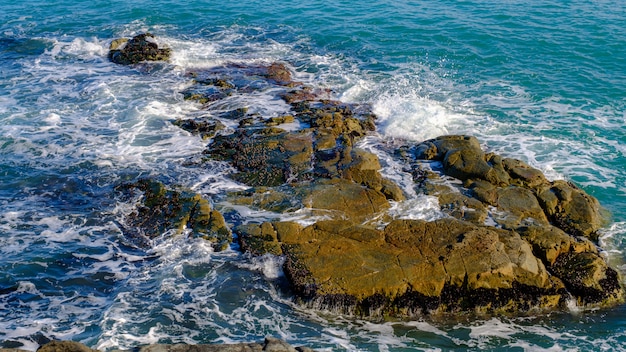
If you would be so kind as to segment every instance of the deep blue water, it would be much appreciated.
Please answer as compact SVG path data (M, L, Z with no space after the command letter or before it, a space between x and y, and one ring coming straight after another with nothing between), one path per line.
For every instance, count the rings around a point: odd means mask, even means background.
M202 115L199 107L183 100L180 91L188 85L185 70L219 65L224 62L269 63L277 60L289 63L301 81L332 89L336 99L370 104L379 117L379 141L395 139L418 141L444 134L462 133L476 135L488 150L525 160L552 179L570 179L597 198L612 216L600 240L612 264L624 272L626 241L626 3L614 0L528 1L277 1L110 1L0 2L0 339L5 347L19 346L33 350L47 338L73 339L101 349L124 348L152 342L199 343L257 341L270 334L296 344L328 350L400 351L405 350L623 350L626 342L626 307L594 311L576 310L536 317L375 323L302 310L280 288L280 261L276 258L248 258L233 250L215 254L203 241L181 239L156 241L154 250L143 251L125 242L117 223L129 206L112 197L114 184L150 174L191 188L210 197L241 186L223 177L229 170L188 168L181 162L202 152L205 143L172 125L170 121ZM150 31L175 52L171 64L148 71L113 65L105 59L111 39ZM261 95L246 103L265 114L282 114L285 107ZM391 165L384 170L392 178L397 170ZM408 211L427 213L433 209L415 208ZM245 216L266 216L238 209Z

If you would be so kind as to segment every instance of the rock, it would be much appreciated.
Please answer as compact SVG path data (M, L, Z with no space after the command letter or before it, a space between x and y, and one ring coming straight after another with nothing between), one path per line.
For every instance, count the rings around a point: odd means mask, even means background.
M476 137L462 136L443 136L419 144L414 149L415 159L421 159L441 161L443 174L462 180L469 191L461 191L506 214L495 219L501 225L512 229L527 225L529 221L541 224L550 223L575 236L581 235L597 240L597 231L606 223L598 201L569 182L561 181L549 182L540 170L535 169L520 160L502 157L492 153L486 154L480 149L480 145ZM428 194L434 193L432 184L438 182L436 174L419 180L420 188Z
M288 85L293 84L292 77L291 73L285 64L281 63L273 63L266 68L265 77L279 84L284 85Z
M547 225L548 221L537 199L532 191L525 188L514 186L507 186L509 187L497 189L497 196L496 207L507 214L501 218L496 218L496 222L505 228L512 229L516 229L529 221L534 223Z
M129 40L124 38L113 40L110 46L108 57L114 63L126 65L135 64L144 61L165 61L169 60L171 53L171 49L167 48L159 48L159 47L153 34L145 33L136 36Z
M573 252L570 252L559 255L551 268L554 273L561 278L569 290L577 299L579 305L592 303L613 304L619 302L623 299L623 292L619 280L617 272L608 266L605 260L596 253L588 252L577 253Z
M225 128L224 124L217 120L207 119L196 120L192 119L177 119L173 124L193 134L200 135L204 139L213 138L217 133Z
M310 134L304 133L290 133L281 129L271 130L250 130L240 129L233 135L217 136L206 154L218 160L230 161L239 172L232 177L250 186L278 186L285 183L308 179L308 173L311 167L313 152L312 140Z
M128 237L134 239L139 245L147 245L147 240L160 236L168 231L172 231L176 234L181 234L185 229L191 231L193 235L204 238L214 243L214 249L219 250L226 249L232 240L230 229L226 225L223 216L217 211L211 208L209 202L200 195L186 190L171 190L161 183L150 179L142 179L135 183L125 184L117 187L124 199L129 200L135 197L139 196L141 200L134 212L126 216L123 225L123 231Z
M501 157L494 154L485 154L479 150L479 142L472 137L460 136L444 136L425 142L415 147L413 152L416 158L441 161L443 174L464 180L463 187L446 184L437 173L421 170L418 165L414 173L418 189L425 193L437 196L443 211L455 217L479 224L484 223L485 218L466 216L467 210L477 210L481 207L466 200L469 195L489 208L489 219L502 228L522 234L522 239L531 245L533 254L546 266L553 276L558 278L580 304L610 304L623 299L623 293L617 273L607 265L606 261L598 252L594 244L587 239L597 240L597 230L605 223L598 201L570 183L563 181L549 182L540 171L519 160Z
M264 121L265 125L270 126L275 126L286 123L293 123L295 120L293 116L291 115L284 115L286 116L282 116L270 118Z
M550 268L560 255L568 253L579 253L586 252L598 254L596 247L591 241L583 237L575 237L569 235L555 226L547 225L533 226L523 227L519 229L522 236L527 241L533 246L533 253L539 258Z
M97 350L92 349L80 343L72 341L52 341L38 348L36 352L96 352Z
M548 181L540 170L531 167L525 163L516 159L504 158L501 163L504 167L505 171L509 174L511 182L520 186L533 189L532 188L548 183Z
M292 223L266 223L258 225L248 225L235 229L242 240L251 243L250 239L260 236L275 244L280 244L281 251L273 253L286 255L284 270L298 296L305 302L318 308L367 315L413 316L425 313L452 312L460 310L493 311L514 311L531 307L554 308L563 303L567 294L561 281L549 273L541 261L534 256L530 245L515 233L451 219L443 219L433 222L414 220L396 220L380 230L342 220L324 221L305 227ZM256 247L257 254L263 251L261 247Z
M484 204L476 199L467 196L448 187L440 187L437 192L431 193L438 197L442 212L460 220L468 221L477 224L483 224L488 216L488 211Z
M378 191L343 179L333 179L333 180L317 182L311 188L305 188L299 192L303 193L303 203L308 207L312 209L312 215L316 215L325 216L333 218L343 218L356 223L360 223L369 220L382 211L390 207L385 195Z
M287 352L311 352L315 350L305 347L294 347L283 340L271 337L266 337L263 343L245 343L223 344L200 344L196 345L184 344L155 344L137 347L132 350L139 352L252 352L256 351ZM91 349L83 344L71 341L52 341L40 347L37 351L40 352L98 352L98 350ZM128 352L131 350L112 350L115 352Z
M599 303L607 304L617 302L621 299L623 294L620 284L620 279L614 269L610 268L593 243L584 237L574 237L555 227L550 225L541 227L535 226L524 228L522 232L523 238L532 244L535 253L546 265L551 272L562 280L568 289L577 300L579 305Z
M569 182L559 180L552 183L547 187L538 190L538 196L541 203L548 216L555 225L567 232L577 236L585 236L597 241L598 236L597 232L606 222L599 203L595 198L587 194Z

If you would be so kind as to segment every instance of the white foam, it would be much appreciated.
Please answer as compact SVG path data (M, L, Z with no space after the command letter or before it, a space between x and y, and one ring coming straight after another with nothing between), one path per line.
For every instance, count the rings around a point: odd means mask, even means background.
M250 263L242 263L237 266L241 267L248 268L248 269L261 272L266 278L271 279L276 279L285 275L282 269L285 259L284 257L267 254L262 256L250 257Z
M609 264L613 267L617 267L622 275L622 278L626 278L626 258L624 258L624 248L626 248L626 222L622 221L613 223L609 227L599 230L599 244L605 254L607 255Z
M446 217L441 211L437 196L418 195L400 202L390 202L391 206L388 213L393 219L400 219L419 220L432 221Z
M399 186L408 198L412 198L417 196L415 189L415 184L412 176L409 172L405 171L406 165L399 161L384 148L387 147L386 142L377 134L364 137L358 142L356 146L375 154L379 159L381 166L380 172L382 176L392 181Z
M510 323L506 323L496 318L484 322L480 325L470 327L469 337L478 340L482 340L494 337L500 338L505 340L509 339L520 330Z
M449 134L452 129L450 125L468 120L468 116L451 111L440 104L428 98L416 96L416 95L394 94L380 97L373 105L373 111L379 118L379 126L381 133L390 138L398 138L415 141L421 141L443 135Z

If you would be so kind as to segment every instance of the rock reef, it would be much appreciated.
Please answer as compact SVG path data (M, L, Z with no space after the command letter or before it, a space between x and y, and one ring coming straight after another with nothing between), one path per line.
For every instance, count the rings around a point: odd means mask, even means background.
M370 317L405 317L465 311L483 313L512 313L561 308L574 299L579 305L600 306L622 302L624 294L618 273L608 265L596 246L598 231L606 222L598 201L568 181L548 181L541 171L519 160L484 151L476 137L459 135L441 137L396 148L393 154L413 177L415 193L437 197L443 216L433 221L391 218L387 210L394 204L405 201L406 191L382 175L380 160L372 153L359 147L358 141L375 131L376 117L368 107L332 100L328 91L294 81L291 68L285 62L254 66L235 64L190 72L191 86L181 93L185 99L199 103L210 113L201 118L172 121L176 125L211 142L201 157L228 164L235 170L229 177L250 188L224 195L230 203L281 214L306 211L314 223L283 221L225 223L222 215L198 195L172 190L149 179L119 188L127 192L139 189L144 201L127 221L134 232L156 233L185 228L204 235L222 249L232 240L231 227L242 250L255 255L273 254L285 257L284 271L299 302L311 307ZM225 109L222 103L231 96L270 92L289 107L289 114L266 116L245 105ZM116 47L109 57L127 57Z

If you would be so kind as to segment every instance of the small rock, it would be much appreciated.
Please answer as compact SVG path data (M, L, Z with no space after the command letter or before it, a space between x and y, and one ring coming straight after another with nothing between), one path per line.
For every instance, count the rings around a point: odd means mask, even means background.
M165 61L169 60L171 53L171 49L167 48L159 48L159 47L153 34L145 33L136 36L129 40L123 38L112 41L108 56L112 62L125 65L135 64L144 61Z

